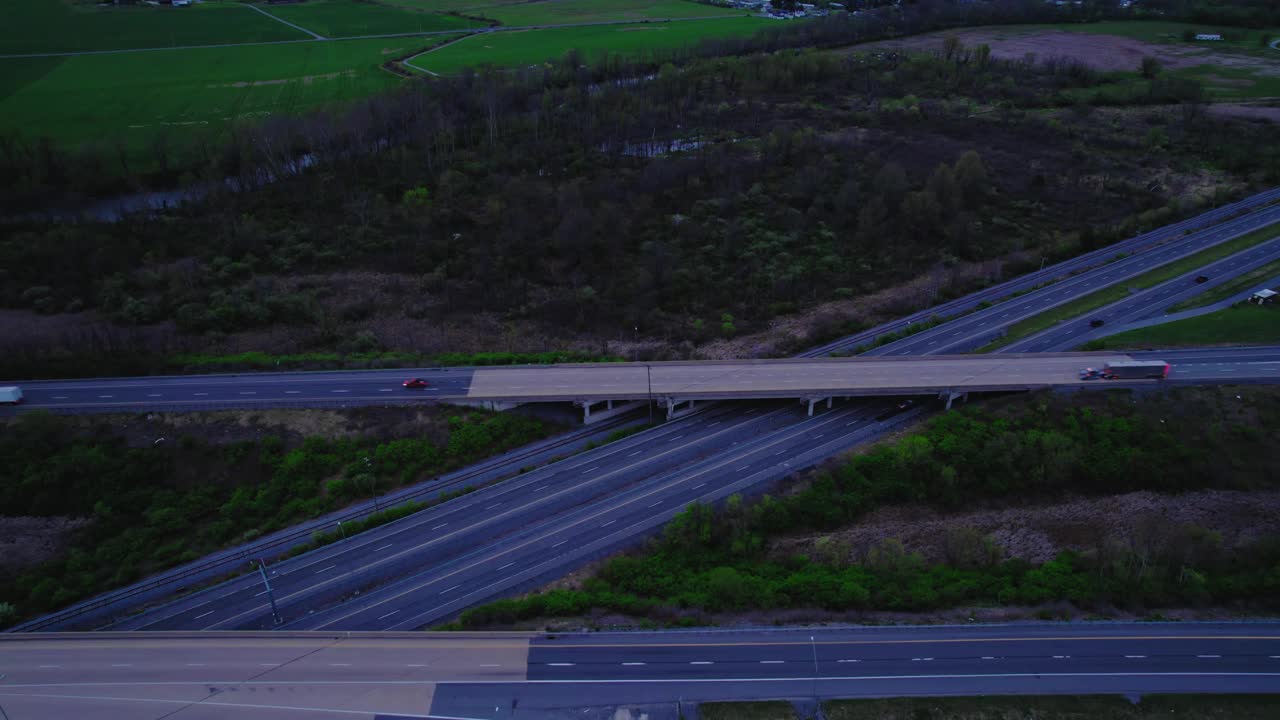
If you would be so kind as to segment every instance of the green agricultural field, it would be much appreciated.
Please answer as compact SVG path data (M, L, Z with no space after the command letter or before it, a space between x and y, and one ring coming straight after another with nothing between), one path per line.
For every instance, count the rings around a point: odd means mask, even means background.
M63 0L6 0L3 4L5 19L0 24L0 54L18 54L89 51L307 39L306 35L238 3L213 1L182 8L145 6L131 7L100 7L93 5L71 5Z
M322 106L353 101L397 85L403 80L379 67L388 57L401 55L450 39L452 35L426 38L400 38L151 52L0 61L0 132L17 132L31 137L33 128L63 144L98 143L110 148L121 142L128 148L142 148L163 131L172 147L182 147L185 138L218 130L232 122L300 112Z
M353 0L310 0L304 3L263 7L267 12L326 37L340 38L370 35L464 30L481 26L475 21L437 13L416 11Z
M475 9L469 13L499 20L503 25L519 26L698 17L723 16L742 16L748 13L742 10L716 7L684 0L545 0L544 1Z
M590 60L611 54L638 55L650 50L672 49L695 44L705 38L751 34L771 25L771 20L752 17L730 17L722 19L678 21L487 33L467 38L436 51L414 58L414 65L438 74L454 74L466 67L476 67L488 64L500 67L517 67L535 64L558 58L570 49L579 49Z
M518 4L528 2L528 0L381 0L384 4L393 5L432 12L464 14L474 16L479 16L483 14L478 10L500 6Z

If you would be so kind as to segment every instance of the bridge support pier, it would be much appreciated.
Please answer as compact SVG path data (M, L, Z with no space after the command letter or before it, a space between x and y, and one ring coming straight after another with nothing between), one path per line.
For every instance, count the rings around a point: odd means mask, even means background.
M695 411L696 401L692 400L684 401L666 398L667 410L667 420L671 420L691 413ZM687 402L687 406L680 410L680 406Z
M825 400L827 409L831 409L833 398L829 396L824 398L806 398L802 399L802 402L807 402L808 406L808 416L812 417L814 408L816 404Z
M968 392L961 392L945 391L939 394L939 399L945 401L945 409L951 409L953 401L958 400L967 401Z
M583 424L587 425L597 423L624 413L642 405L644 401L631 401L627 402L610 400L600 401L581 400L574 403L583 409ZM602 409L599 407L602 403L606 406Z

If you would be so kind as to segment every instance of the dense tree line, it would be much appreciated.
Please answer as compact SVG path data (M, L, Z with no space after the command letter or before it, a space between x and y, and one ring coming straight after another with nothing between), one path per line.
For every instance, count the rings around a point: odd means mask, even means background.
M1275 610L1280 590L1280 537L1262 538L1252 545L1225 552L1219 534L1197 527L1170 527L1155 521L1142 537L1102 536L1084 552L1066 552L1039 567L1019 558L1004 558L1002 550L978 532L959 530L945 540L946 562L931 563L889 538L851 562L848 549L829 545L814 556L776 557L768 552L771 540L799 532L830 531L854 522L870 510L890 503L920 503L948 510L988 502L1031 502L1073 493L1104 494L1142 490L1173 492L1206 488L1274 488L1280 475L1280 455L1270 448L1266 434L1225 408L1188 403L1182 412L1171 412L1177 401L1167 400L1144 412L1123 401L1096 408L1078 408L1041 396L1014 412L967 408L936 417L917 432L813 475L799 491L748 503L735 496L719 511L695 503L675 518L649 549L612 559L578 591L561 590L480 607L463 614L461 626L479 626L547 615L573 615L597 607L671 621L709 611L803 607L833 610L926 610L972 603L1033 604L1063 600L1085 607L1116 606L1133 609L1181 604L1234 603ZM1274 421L1274 401L1263 395L1245 402Z
M86 437L73 432L55 416L30 412L0 431L0 506L6 516L87 518L88 524L71 538L71 549L61 557L0 581L0 602L9 602L23 615L59 607L237 542L243 542L403 485L466 465L493 453L525 444L544 436L550 429L537 420L522 415L472 412L449 418L445 440L414 437L380 441L372 438L333 440L310 438L295 447L274 436L223 446L207 445L187 435L156 447L134 448L110 432Z
M1053 58L998 61L985 49L950 44L937 56L842 55L802 50L967 23L1035 19L1056 11L1042 3L921 3L855 17L836 16L744 38L719 40L668 55L587 65L575 52L548 67L511 73L480 71L372 99L346 111L238 129L226 149L207 142L199 160L212 194L191 208L109 224L29 224L6 233L0 304L53 314L94 308L126 328L168 323L159 331L72 336L56 347L6 337L6 358L18 376L90 353L97 358L200 351L202 338L277 325L305 329L306 344L289 352L402 350L385 337L343 331L389 312L420 320L489 312L511 321L605 332L640 326L649 334L698 341L757 328L771 317L826 299L861 295L958 261L995 258L1020 249L1059 255L1192 212L1134 175L1158 143L1161 161L1186 170L1207 163L1247 181L1280 180L1280 144L1274 127L1204 121L1198 87L1161 76L1127 91L1078 63ZM21 204L89 174L40 165L56 152L5 150L11 198ZM1142 133L1085 121L1094 105L1185 102L1185 111ZM354 268L395 275L375 300L358 293L339 297L323 277ZM1064 106L1079 110L1078 122L1063 121L1038 111ZM255 192L232 192L220 180L224 176ZM311 168L293 175L302 156Z

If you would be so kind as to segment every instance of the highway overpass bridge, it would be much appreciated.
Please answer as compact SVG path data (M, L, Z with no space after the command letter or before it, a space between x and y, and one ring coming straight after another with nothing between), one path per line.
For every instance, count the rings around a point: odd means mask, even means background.
M1133 359L1127 355L1112 353L1052 353L1040 354L869 357L843 358L583 364L486 368L476 368L462 397L441 394L437 397L483 403L572 402L583 408L587 422L631 406L613 407L614 402L649 401L666 405L669 418L691 409L697 402L730 399L796 398L809 404L810 415L816 403L839 397L920 395L935 396L948 404L972 392L1022 391L1090 383L1079 378L1082 368Z

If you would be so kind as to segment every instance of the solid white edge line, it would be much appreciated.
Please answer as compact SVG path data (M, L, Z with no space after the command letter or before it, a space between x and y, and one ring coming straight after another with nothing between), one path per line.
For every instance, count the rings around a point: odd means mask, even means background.
M879 676L824 676L760 678L756 677L616 679L449 680L445 681L409 680L287 681L292 685L388 685L456 684L513 685L562 684L710 683L741 682L884 681L888 680L1016 678L1042 678L1075 677L1079 678L1132 677L1241 677L1280 678L1280 672L1125 672L1121 673L1016 673L932 674ZM15 684L0 686L0 690L21 688L163 686L206 685L212 684L233 686L280 685L279 681L204 680L194 681L47 683ZM478 667L497 667L501 665L482 665Z
M202 701L187 699L181 700L108 696L63 695L40 693L8 693L0 692L0 696L15 697L34 697L67 700L79 700L156 703L190 706L209 706L260 709L309 713L322 713L365 716L376 715L381 713L364 710L351 710L293 706L241 703L234 703L210 700ZM408 714L396 711L395 716L425 720L484 720L477 718L465 718L435 715Z

